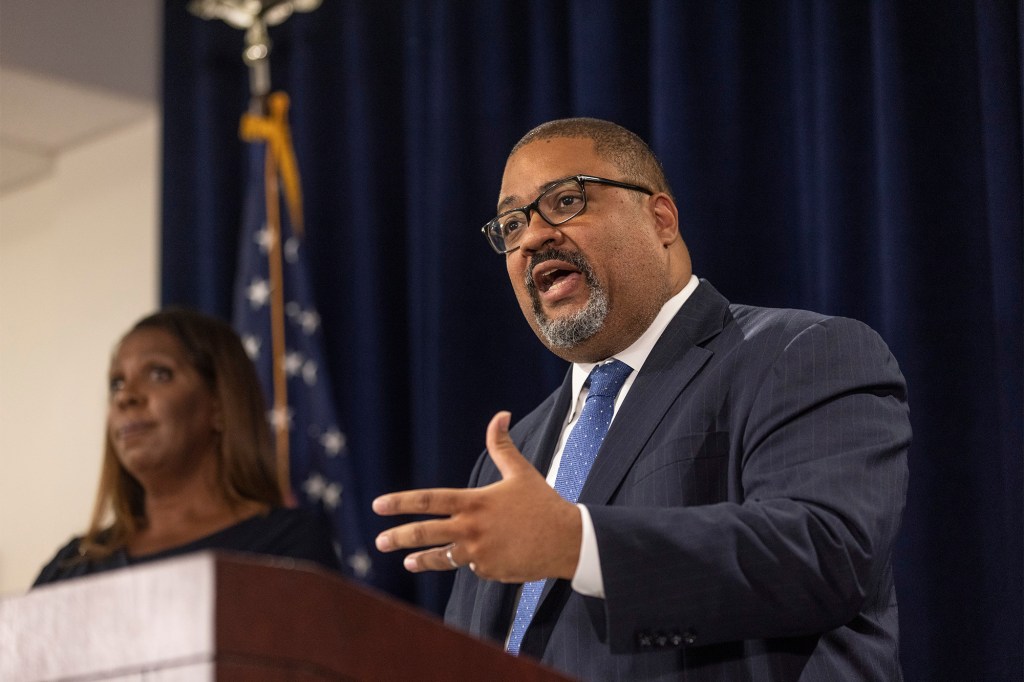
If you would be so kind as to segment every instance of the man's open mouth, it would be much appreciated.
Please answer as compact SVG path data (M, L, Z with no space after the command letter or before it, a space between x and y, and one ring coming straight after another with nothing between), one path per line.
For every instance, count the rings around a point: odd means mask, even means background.
M580 270L574 266L563 261L555 260L551 260L542 263L534 268L532 274L532 278L538 291L545 293L563 282L568 278L580 274Z

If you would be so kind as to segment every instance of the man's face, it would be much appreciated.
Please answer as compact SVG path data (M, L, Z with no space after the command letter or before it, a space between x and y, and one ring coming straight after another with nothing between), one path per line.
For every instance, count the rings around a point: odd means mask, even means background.
M556 229L534 211L523 235L520 248L506 256L506 266L521 309L541 341L559 356L571 361L594 362L627 348L649 325L668 296L667 254L655 226L652 198L639 192L592 183L586 184L587 209ZM584 138L558 138L534 141L518 151L507 161L499 201L498 212L530 203L552 182L579 173L628 182L613 164L597 155L592 141Z

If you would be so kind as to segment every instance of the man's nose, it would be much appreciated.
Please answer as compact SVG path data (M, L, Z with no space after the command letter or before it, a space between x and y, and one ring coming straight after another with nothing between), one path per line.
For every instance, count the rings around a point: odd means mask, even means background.
M564 239L564 235L559 228L547 221L539 211L534 211L531 215L520 242L520 250L525 254L532 254L551 244L558 244Z

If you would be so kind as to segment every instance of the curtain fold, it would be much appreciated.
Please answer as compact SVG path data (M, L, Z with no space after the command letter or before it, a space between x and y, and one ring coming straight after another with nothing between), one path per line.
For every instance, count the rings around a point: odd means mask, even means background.
M273 86L290 94L293 135L305 192L307 247L314 298L321 313L328 370L358 480L355 491L369 538L392 523L368 512L374 495L411 486L462 486L482 446L486 422L500 408L522 416L558 384L566 367L537 342L518 309L502 263L478 233L494 210L506 153L523 132L546 119L582 115L614 119L647 139L662 160L679 203L683 234L693 254L695 271L736 302L805 308L863 319L884 335L908 378L912 413L911 487L895 561L907 679L1022 679L1024 639L1024 458L1022 454L1022 329L1024 178L1022 171L1022 11L1011 0L935 3L676 2L672 0L352 0L328 3L271 29ZM244 148L237 127L249 97L241 31L189 15L182 0L167 0L165 17L162 299L230 318L244 187ZM447 598L450 575L410 577L395 556L374 556L377 586L438 613Z

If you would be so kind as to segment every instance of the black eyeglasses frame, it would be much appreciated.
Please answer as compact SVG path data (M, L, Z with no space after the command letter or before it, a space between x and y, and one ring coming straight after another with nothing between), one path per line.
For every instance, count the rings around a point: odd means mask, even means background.
M509 209L500 213L485 224L481 230L491 248L499 255L506 255L517 250L519 246L503 251L496 244L491 230L502 217L517 212L523 212L526 217L527 227L534 211L551 225L558 226L566 223L584 212L588 204L585 183L600 184L640 192L652 196L655 192L642 186L590 175L584 175L580 174L566 177L548 183L547 188L542 191L533 202L524 206ZM550 191L569 180L574 180L579 184L583 195L583 205L578 212L560 221L551 221L539 208L540 202Z

